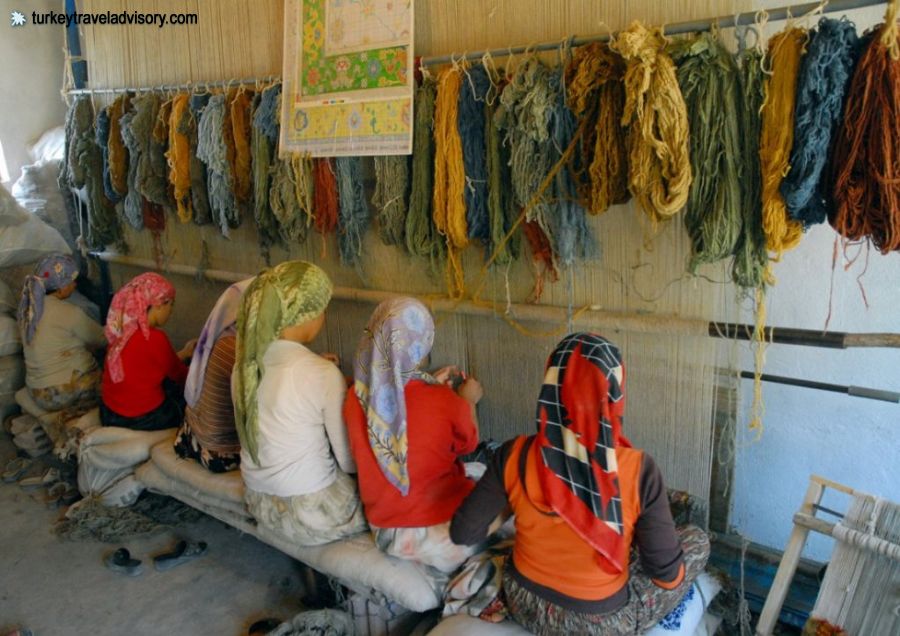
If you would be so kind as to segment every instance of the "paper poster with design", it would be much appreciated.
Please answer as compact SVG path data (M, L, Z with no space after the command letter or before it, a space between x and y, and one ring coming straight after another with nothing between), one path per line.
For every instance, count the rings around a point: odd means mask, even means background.
M413 0L285 0L285 26L280 155L299 152L321 157L410 154L412 150L413 93L414 89L413 66Z

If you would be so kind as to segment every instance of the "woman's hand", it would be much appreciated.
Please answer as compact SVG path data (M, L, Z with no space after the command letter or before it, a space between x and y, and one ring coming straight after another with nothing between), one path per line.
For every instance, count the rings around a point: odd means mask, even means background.
M195 350L196 346L199 340L195 338L188 341L184 346L177 354L177 355L183 362L191 358Z
M455 365L452 365L443 367L432 373L432 377L440 383L449 386L452 382L453 378L460 373L458 367Z
M334 353L323 353L319 356L331 362L339 367L340 365L340 359L338 355Z
M458 388L457 391L458 395L468 401L473 405L478 403L484 395L483 387L479 381L472 377L468 377Z

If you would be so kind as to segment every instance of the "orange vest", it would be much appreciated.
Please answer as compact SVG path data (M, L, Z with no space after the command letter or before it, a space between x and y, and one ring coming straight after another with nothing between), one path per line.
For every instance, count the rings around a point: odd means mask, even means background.
M508 497L515 515L516 535L512 558L517 571L529 580L573 598L590 601L602 600L615 594L628 582L628 568L615 575L600 567L598 560L604 558L568 525L564 519L553 512L544 498L537 470L537 444L531 444L526 460L524 486L520 477L520 456L527 437L521 436L516 440L505 467L504 482ZM643 452L628 448L617 448L618 476L624 521L623 563L629 563L629 552L635 524L641 512L639 485Z

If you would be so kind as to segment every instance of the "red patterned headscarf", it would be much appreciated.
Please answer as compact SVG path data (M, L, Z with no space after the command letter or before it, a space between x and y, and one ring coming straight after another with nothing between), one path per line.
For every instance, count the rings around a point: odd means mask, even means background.
M632 446L622 433L622 419L625 405L624 368L618 347L600 336L586 333L576 333L568 336L560 342L548 360L538 403L537 416L539 430L536 441L541 460L537 465L542 488L550 507L599 553L598 564L619 573L628 565L623 560L623 519L615 448Z
M161 305L175 298L175 288L165 277L152 272L147 272L136 277L121 288L114 296L111 303L104 331L109 344L106 359L112 381L118 383L124 379L124 370L120 354L130 339L139 329L145 339L149 338L149 327L147 313L149 308Z

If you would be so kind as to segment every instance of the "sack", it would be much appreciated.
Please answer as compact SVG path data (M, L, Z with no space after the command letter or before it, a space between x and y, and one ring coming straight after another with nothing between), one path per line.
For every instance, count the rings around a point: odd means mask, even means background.
M15 318L4 314L0 314L0 356L10 356L22 353L22 346L19 331L18 324Z
M55 160L59 161L64 158L65 150L65 130L63 126L59 126L48 130L43 133L36 143L29 147L28 151L33 161L37 163Z
M58 231L72 250L76 249L75 238L69 220L66 204L58 183L58 177L61 161L55 160L24 166L19 179L13 184L11 191L17 202L27 210Z
M21 356L15 355L0 357L0 394L12 393L13 394L25 385L25 367L24 360Z
M71 255L72 251L58 231L24 209L5 188L0 187L0 268L31 264L47 255L61 253Z
M18 298L6 283L0 280L0 313L4 313L13 316L16 314L18 306Z

